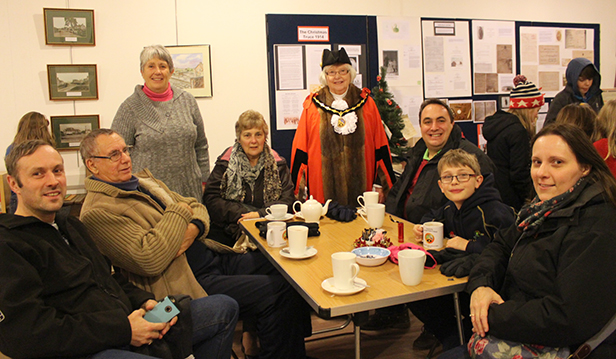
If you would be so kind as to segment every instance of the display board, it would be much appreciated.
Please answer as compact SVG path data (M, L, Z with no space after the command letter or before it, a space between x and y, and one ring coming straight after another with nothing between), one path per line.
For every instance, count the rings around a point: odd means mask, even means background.
M531 81L535 82L546 93L546 97L553 97L566 86L565 72L570 59L581 57L588 58L599 69L599 24L538 23L524 23L520 22L516 24L517 30L519 47L520 71Z
M509 94L513 86L513 79L517 73L515 25L514 21L498 21L472 20L472 24L473 84L473 94Z

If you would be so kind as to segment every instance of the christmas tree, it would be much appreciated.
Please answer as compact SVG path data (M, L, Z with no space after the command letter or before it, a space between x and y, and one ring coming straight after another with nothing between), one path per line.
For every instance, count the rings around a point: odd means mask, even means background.
M404 127L404 124L401 116L402 114L402 110L398 104L393 100L393 95L389 92L387 83L385 79L387 67L381 67L381 72L380 76L377 76L378 86L374 87L372 91L374 99L382 119L385 125L385 129L389 138L389 144L392 154L401 155L407 143L401 132Z

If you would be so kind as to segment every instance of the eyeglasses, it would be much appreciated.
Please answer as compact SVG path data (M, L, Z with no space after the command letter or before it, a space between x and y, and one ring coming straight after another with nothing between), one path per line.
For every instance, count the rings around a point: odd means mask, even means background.
M133 146L128 146L120 151L116 150L112 152L109 156L91 156L91 158L109 159L112 162L117 162L121 159L122 155L122 154L126 154L130 157Z
M477 175L473 174L457 174L459 175L451 176L444 176L440 177L441 182L445 184L453 183L452 182L454 177L455 178L456 178L458 182L462 183L463 182L467 182L469 181L471 177L475 177Z
M333 77L337 75L335 74L339 74L342 76L346 75L350 72L349 71L348 69L341 69L341 70L334 71L336 70L330 70L326 72L327 76Z

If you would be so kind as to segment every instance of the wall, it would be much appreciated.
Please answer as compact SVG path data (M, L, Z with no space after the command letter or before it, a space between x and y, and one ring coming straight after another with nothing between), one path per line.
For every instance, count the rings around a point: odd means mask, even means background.
M613 87L616 69L616 22L612 21L616 10L616 2L612 0L559 0L500 2L489 0L458 1L372 0L340 0L336 2L317 0L298 2L286 0L229 0L225 1L183 0L132 0L126 1L64 0L0 0L0 66L4 71L0 87L0 151L4 150L12 141L19 118L28 111L38 111L46 115L99 114L102 127L109 127L120 103L132 93L135 85L143 82L139 72L139 54L143 46L158 43L168 45L211 44L213 98L197 100L203 115L210 146L210 158L212 165L216 158L234 139L233 124L240 113L247 109L253 109L269 116L266 47L265 18L266 13L311 14L333 14L494 19L551 22L599 23L601 27L601 72L603 76L603 87ZM95 9L96 47L69 47L44 45L43 7L60 8ZM48 101L46 64L98 64L99 101ZM70 186L74 188L83 182L83 168L75 152L63 152ZM2 161L0 171L5 169Z

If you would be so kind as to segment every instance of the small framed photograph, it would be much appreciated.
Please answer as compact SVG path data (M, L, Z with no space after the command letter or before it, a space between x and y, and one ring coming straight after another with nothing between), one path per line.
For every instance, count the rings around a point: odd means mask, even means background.
M71 9L49 8L44 8L45 36L46 45L70 45L95 46L94 17L94 10Z
M211 64L210 45L184 45L180 46L165 46L172 56L174 65L174 72L169 82L174 86L181 88L190 93L195 97L212 97Z
M98 99L97 65L66 65L47 65L49 94L51 100L87 100Z
M50 116L52 130L56 144L56 149L61 151L66 150L79 150L81 142L86 135L92 131L100 128L99 115L79 115L75 116Z

